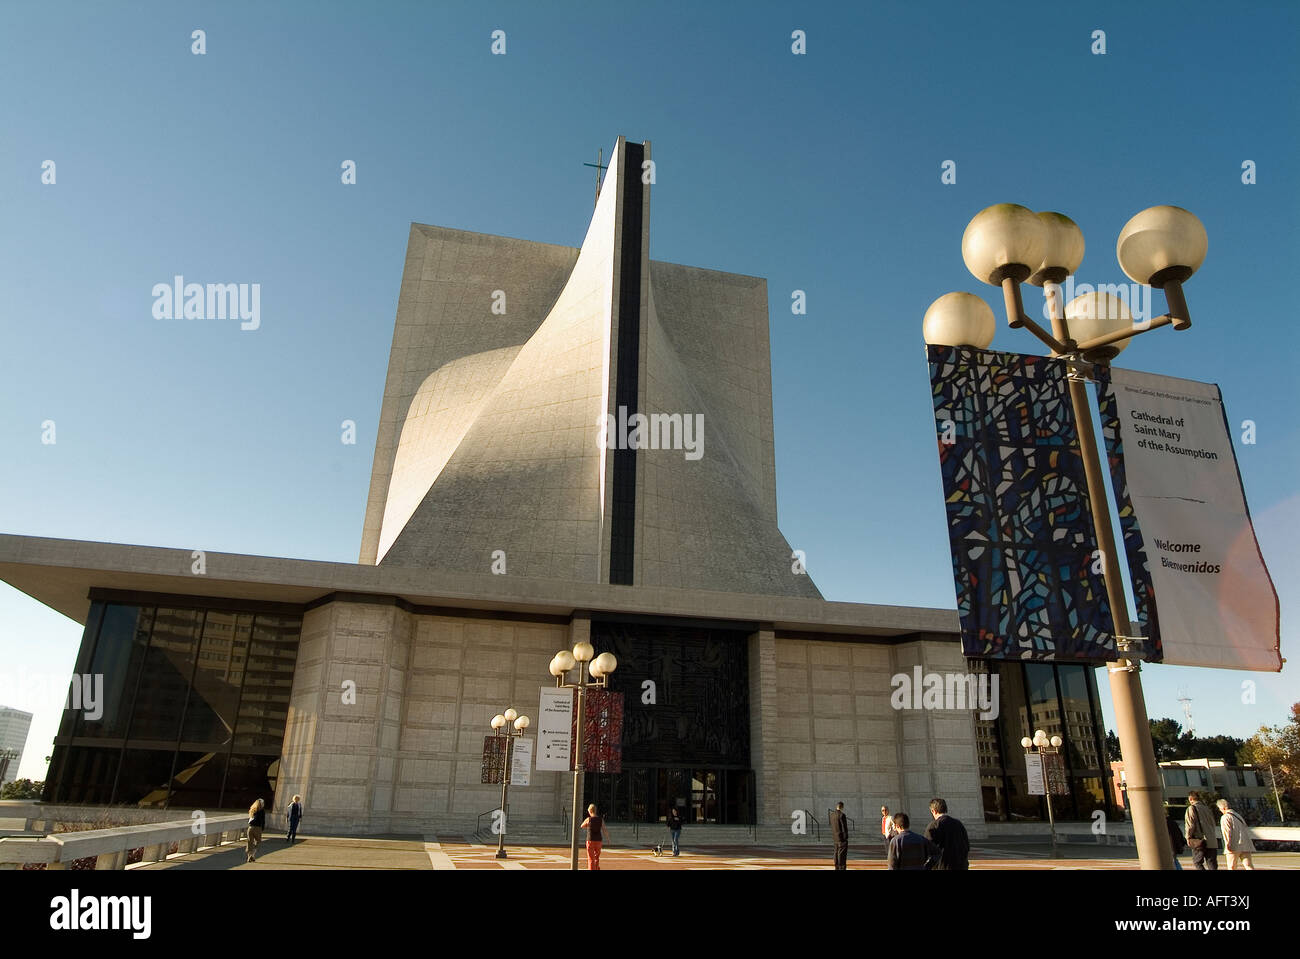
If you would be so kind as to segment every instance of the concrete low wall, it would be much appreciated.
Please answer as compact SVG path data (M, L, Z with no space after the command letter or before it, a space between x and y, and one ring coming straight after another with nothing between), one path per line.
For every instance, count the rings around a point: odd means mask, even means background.
M0 869L19 869L28 864L41 863L51 870L68 868L73 861L96 857L96 869L125 869L130 849L143 849L143 862L165 859L171 843L177 843L180 852L190 852L195 849L238 840L247 824L247 817L241 814L207 818L201 821L186 818L159 823L55 834L37 838L0 838Z

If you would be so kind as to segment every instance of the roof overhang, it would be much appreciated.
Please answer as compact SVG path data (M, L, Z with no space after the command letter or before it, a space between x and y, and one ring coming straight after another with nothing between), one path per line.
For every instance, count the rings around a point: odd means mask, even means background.
M191 572L195 559L191 550L0 534L0 580L83 625L87 619L91 588L305 605L335 593L374 595L377 600L400 599L412 605L555 616L581 612L720 620L768 624L778 630L897 637L920 633L948 634L956 641L960 624L955 610L829 602L825 600L696 590L594 584L505 576L465 574L412 568L336 563L206 551L203 574Z

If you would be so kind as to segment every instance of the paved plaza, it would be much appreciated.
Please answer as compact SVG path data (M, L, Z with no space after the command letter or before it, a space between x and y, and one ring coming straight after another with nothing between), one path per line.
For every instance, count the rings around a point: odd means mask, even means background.
M231 844L132 868L216 870L235 869L359 869L388 870L567 869L570 861L567 846L507 846L508 859L495 859L496 847L460 837L408 838L305 838L289 846L282 837L264 838L257 861L246 864L243 846ZM803 870L831 869L831 849L807 845L795 847L725 846L684 849L680 857L656 856L648 849L615 845L601 852L602 870ZM974 847L970 861L974 870L1138 870L1136 854L1130 847L1067 845L1061 849L1061 858L1053 858L1047 845L993 844ZM884 854L878 845L850 847L849 870L885 870ZM1300 870L1300 853L1257 853L1257 868ZM580 850L580 868L586 870L585 850ZM1188 857L1182 857L1184 868L1191 866Z

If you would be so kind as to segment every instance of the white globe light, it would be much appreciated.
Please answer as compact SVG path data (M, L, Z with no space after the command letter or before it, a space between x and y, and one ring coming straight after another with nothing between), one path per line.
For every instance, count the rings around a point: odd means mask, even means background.
M1143 210L1128 221L1120 232L1116 250L1118 261L1125 274L1138 283L1151 284L1154 276L1158 287L1170 278L1182 283L1202 265L1208 249L1208 238L1203 224L1195 215L1180 207L1164 205Z
M530 724L529 716L524 715L518 717L514 722L514 728L521 732L527 729Z
M1033 745L1033 741L1028 737L1024 737L1021 741L1022 748L1029 749Z
M592 674L598 676L610 676L617 668L617 659L612 653L604 652L595 657L591 667ZM599 673L595 672L599 668Z
M572 653L566 650L562 650L555 655L553 661L560 670L560 674L568 671L574 668L576 661Z
M997 204L980 211L968 224L962 239L962 255L966 266L977 279L996 286L1001 285L1002 275L1009 275L1018 282L1025 280L1043 260L1047 244L1046 227L1034 212L1018 204Z
M504 717L507 722L512 722L516 719L518 715L517 711L512 708L508 708L504 713Z
M1123 300L1111 294L1093 291L1076 297L1066 305L1065 312L1069 334L1079 344L1096 337L1132 328L1133 322L1131 313ZM1129 340L1123 339L1098 350L1098 359L1111 359L1127 347Z
M1034 734L1033 743L1038 746L1043 746L1047 744L1048 740L1044 730L1036 730Z
M505 726L506 720L504 716L500 714L498 714L491 719L491 728L498 730Z
M1058 749L1062 746L1063 742L1062 737L1054 735L1051 738L1050 742L1052 747Z
M1035 267L1034 272L1029 279L1030 283L1040 286L1047 282L1059 283L1076 271L1084 256L1085 242L1081 230L1073 220L1063 214L1052 212L1040 212L1035 215L1042 222L1045 242L1042 260Z
M972 346L979 349L986 349L992 340L996 329L996 321L992 310L982 298L966 292L953 292L941 296L930 305L923 318L923 336L927 345Z
M594 648L591 643L583 641L576 644L573 648L573 657L579 662L585 663L590 661L594 655Z

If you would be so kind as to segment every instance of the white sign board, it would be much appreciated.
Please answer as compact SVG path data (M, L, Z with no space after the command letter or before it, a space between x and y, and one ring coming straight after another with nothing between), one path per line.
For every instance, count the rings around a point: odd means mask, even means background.
M1130 498L1143 541L1154 596L1164 662L1171 664L1272 671L1281 670L1278 598L1260 552L1247 507L1219 389L1217 385L1115 369L1111 375L1123 446L1123 464Z
M571 742L574 705L574 693L573 689L543 687L540 694L536 768L540 771L569 771L571 767Z
M510 784L516 786L528 786L530 782L530 775L533 753L533 740L522 736L514 738L512 750L510 776Z
M1042 756L1037 753L1025 753L1026 769L1028 777L1028 795L1046 795L1046 788Z

